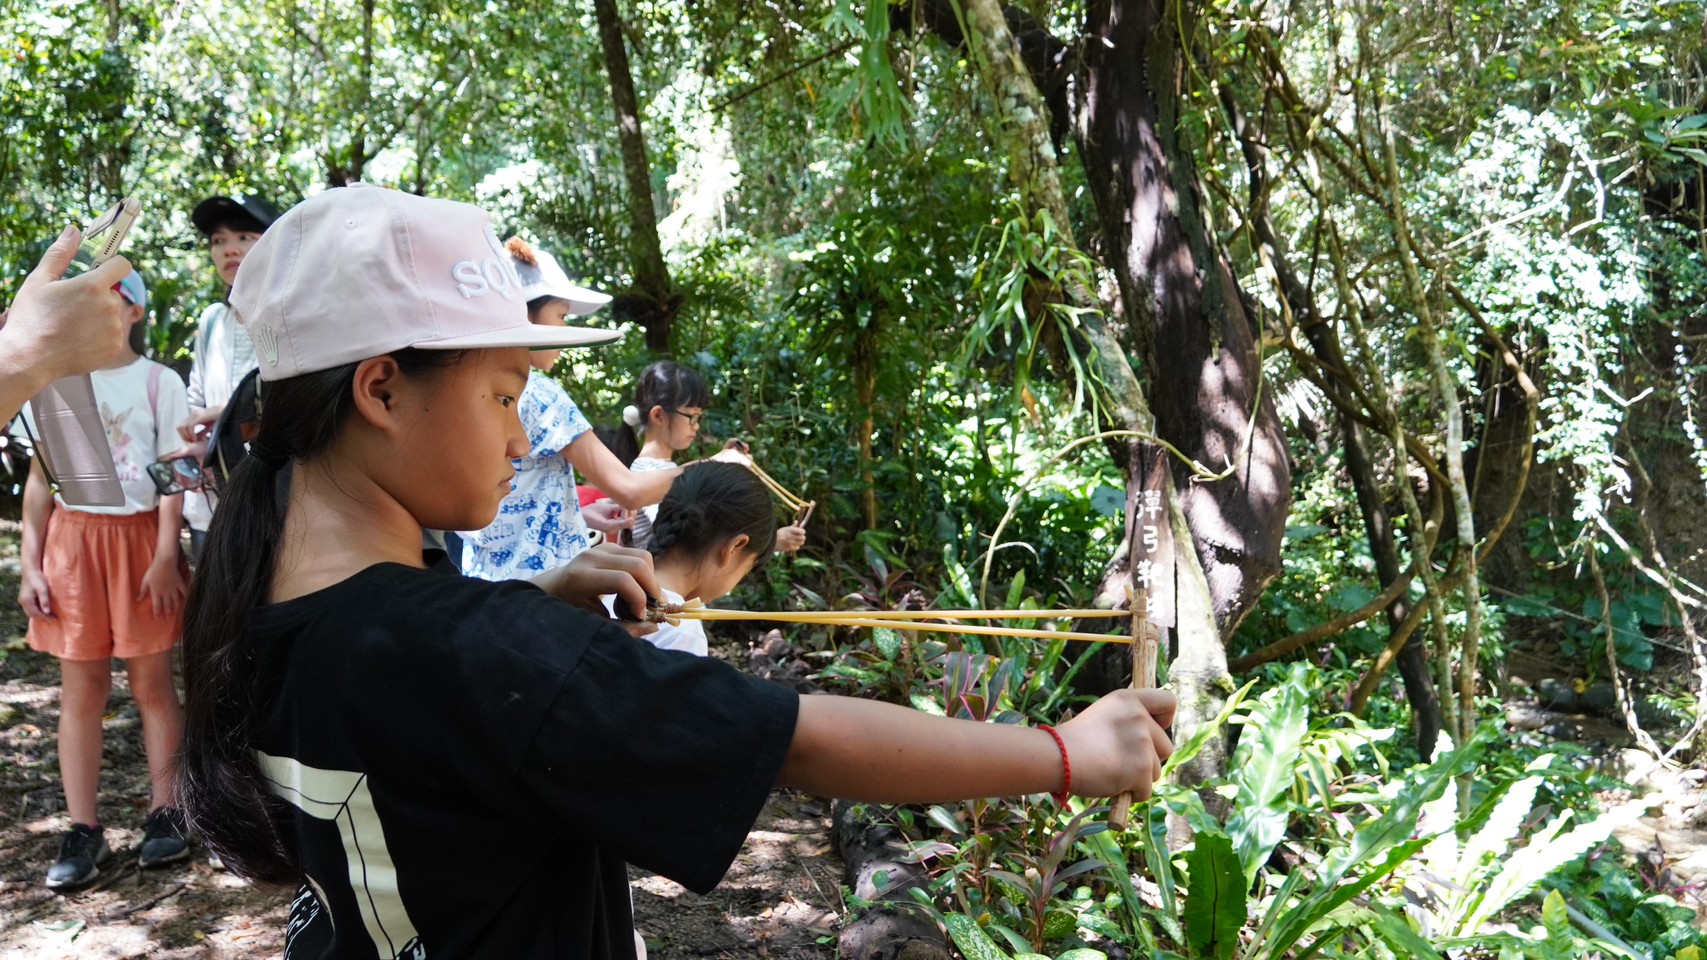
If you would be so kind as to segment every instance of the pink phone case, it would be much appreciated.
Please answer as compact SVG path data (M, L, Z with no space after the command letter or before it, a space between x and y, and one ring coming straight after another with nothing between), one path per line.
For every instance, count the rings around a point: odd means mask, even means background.
M84 375L57 380L32 399L31 411L40 434L41 446L48 470L58 484L60 499L71 506L122 506L125 500L89 376Z

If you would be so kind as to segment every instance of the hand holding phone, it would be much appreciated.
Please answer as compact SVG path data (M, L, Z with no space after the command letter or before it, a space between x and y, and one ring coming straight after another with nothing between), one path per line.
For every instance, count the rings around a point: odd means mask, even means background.
M222 405L192 412L190 417L176 427L181 439L188 443L205 442L213 427L223 413L224 407Z
M71 279L60 279L77 255L82 236L76 228L69 226L44 254L37 266L23 282L9 311L0 312L0 421L10 420L26 400L54 380L90 371L106 363L126 339L125 315L120 298L111 288L131 270L124 257L115 257L93 271Z
M54 381L32 399L31 412L41 435L38 450L45 469L65 503L76 506L119 506L125 501L94 395L92 383L87 373ZM113 259L139 212L141 204L133 198L125 198L101 215L82 236L80 250L66 266L75 269L79 256L88 262L89 272L98 272L102 265ZM88 364L92 369L111 358L111 351Z
M162 460L148 465L147 472L162 497L190 491L202 490L204 481L198 457L191 454Z

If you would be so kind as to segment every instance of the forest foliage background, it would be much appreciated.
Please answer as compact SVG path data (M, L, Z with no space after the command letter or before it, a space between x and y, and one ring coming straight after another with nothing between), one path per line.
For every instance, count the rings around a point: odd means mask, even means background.
M1066 879L1029 897L997 869L1003 855L950 832L934 875L932 906L969 955L968 915L1017 952L1055 952L1148 935L1183 955L1448 950L1486 933L1499 951L1598 950L1667 958L1699 944L1671 892L1603 857L1553 863L1491 907L1422 894L1404 865L1446 855L1418 819L1451 801L1446 837L1485 840L1458 886L1486 892L1497 860L1563 824L1549 810L1592 816L1602 786L1579 748L1502 726L1539 683L1610 699L1604 713L1638 751L1691 766L1707 693L1707 656L1695 625L1707 596L1707 443L1700 422L1707 328L1707 48L1701 0L1540 0L1410 4L1284 0L881 1L543 2L0 0L0 299L7 298L57 228L131 194L145 205L127 252L149 281L155 355L183 365L196 311L221 294L187 214L203 195L252 191L286 203L356 179L486 205L502 225L555 251L573 277L617 295L600 321L629 330L620 346L576 355L557 372L596 422L616 423L634 373L664 353L707 373L717 398L705 432L749 439L767 470L819 504L807 549L746 588L748 606L1032 603L1043 609L1116 601L1133 577L1144 457L1164 456L1178 593L1167 674L1188 702L1182 736L1206 731L1182 785L1151 812L1189 820L1198 840L1147 864L1162 901L1113 880ZM796 638L818 651L826 680L865 693L991 717L1044 716L1088 690L1124 681L1120 658L1060 648L912 642L881 632ZM1499 913L1549 885L1606 901L1594 917L1548 913ZM1267 783L1250 781L1253 717L1289 730ZM1236 861L1238 924L1189 898ZM1340 810L1418 838L1385 844L1310 819ZM1316 866L1317 901L1280 872L1279 847ZM1067 846L1090 858L1103 842L1076 819ZM945 812L964 831L988 810ZM1187 916L1165 902L1178 880Z

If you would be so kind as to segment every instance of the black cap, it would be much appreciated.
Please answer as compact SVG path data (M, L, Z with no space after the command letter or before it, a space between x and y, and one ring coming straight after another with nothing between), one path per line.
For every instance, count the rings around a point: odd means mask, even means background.
M269 202L257 196L212 196L197 204L191 215L192 221L199 232L206 236L222 225L253 230L257 232L263 231L279 218L280 212Z

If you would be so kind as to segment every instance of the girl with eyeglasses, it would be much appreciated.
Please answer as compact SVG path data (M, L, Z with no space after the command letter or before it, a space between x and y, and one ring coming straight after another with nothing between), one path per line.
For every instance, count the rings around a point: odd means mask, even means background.
M710 397L705 381L696 371L671 361L658 361L644 368L634 388L635 403L623 409L624 428L616 429L611 449L618 458L629 462L629 470L639 473L680 470L673 457L693 445ZM659 506L651 505L638 510L630 535L632 547L648 550ZM791 525L776 529L775 551L794 553L804 545L806 534L803 527ZM644 444L636 435L636 430L644 432Z

